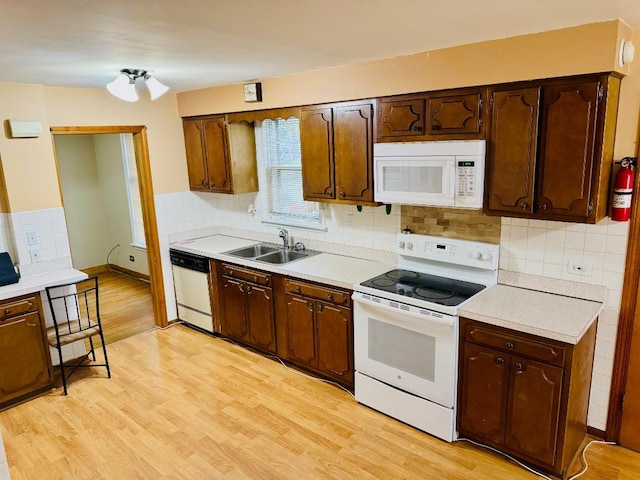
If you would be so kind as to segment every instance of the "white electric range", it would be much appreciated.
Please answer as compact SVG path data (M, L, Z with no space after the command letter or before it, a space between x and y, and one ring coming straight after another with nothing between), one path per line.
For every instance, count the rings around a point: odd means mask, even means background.
M420 235L401 233L397 237L398 268L358 284L354 286L355 395L357 401L442 439L452 442L456 437L455 419L458 345L458 308L475 295L497 282L499 245Z

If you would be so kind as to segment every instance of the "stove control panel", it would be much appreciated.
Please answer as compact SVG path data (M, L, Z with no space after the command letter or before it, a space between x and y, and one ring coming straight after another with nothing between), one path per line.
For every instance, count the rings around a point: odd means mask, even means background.
M396 252L404 257L448 263L489 270L497 270L499 257L499 245L441 237L428 236L406 233L398 234Z

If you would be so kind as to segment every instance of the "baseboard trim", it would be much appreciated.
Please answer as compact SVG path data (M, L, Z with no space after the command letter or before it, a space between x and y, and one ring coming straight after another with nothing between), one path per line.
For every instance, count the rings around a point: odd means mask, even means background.
M587 434L591 436L595 437L599 439L605 439L605 431L598 429L594 427L587 426Z
M141 279L141 280L150 281L150 279L149 275L134 271L118 265L110 265L110 269L133 277Z
M107 264L102 264L104 265L100 265L83 269L80 270L85 273L89 276L94 276L107 271L109 270L109 268Z

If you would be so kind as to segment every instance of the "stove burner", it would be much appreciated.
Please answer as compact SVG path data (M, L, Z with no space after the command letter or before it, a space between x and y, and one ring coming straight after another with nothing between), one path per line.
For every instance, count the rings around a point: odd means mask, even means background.
M406 279L414 279L419 277L419 273L411 271L405 270L393 270L384 274L390 278L395 280Z
M450 298L456 294L453 290L444 288L443 289L432 287L416 287L413 291L416 296L426 299L431 300L440 300Z
M379 287L389 287L394 285L397 283L396 280L389 278L381 277L383 278L376 278L371 281L372 284Z

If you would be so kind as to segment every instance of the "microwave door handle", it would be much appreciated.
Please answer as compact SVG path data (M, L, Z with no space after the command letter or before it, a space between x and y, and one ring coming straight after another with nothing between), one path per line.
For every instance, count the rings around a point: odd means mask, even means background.
M457 184L457 176L458 178L457 172L455 159L452 163L451 173L452 172L450 183L451 187L451 194L450 196L451 200L455 200L456 196L457 188L456 182Z
M403 310L385 305L385 304L374 302L363 298L356 293L354 293L352 297L353 300L362 304L372 306L379 309L407 316L413 318L419 319L423 321L427 318L427 316L417 313ZM456 317L448 316L444 318L440 318L432 316L428 316L428 320L430 322L449 327L454 325Z

